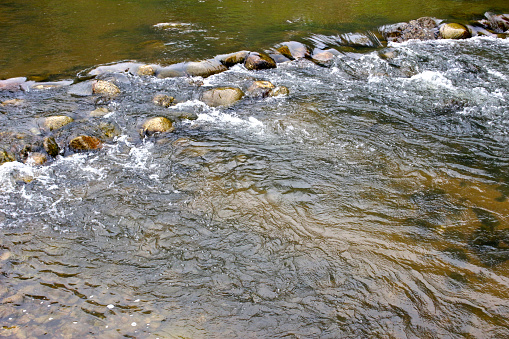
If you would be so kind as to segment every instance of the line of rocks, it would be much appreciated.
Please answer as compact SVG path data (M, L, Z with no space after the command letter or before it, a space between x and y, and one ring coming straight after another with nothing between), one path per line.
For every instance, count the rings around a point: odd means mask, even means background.
M98 103L103 103L122 94L116 83L129 82L125 78L125 74L160 78L177 77L207 77L227 70L235 65L243 65L246 69L255 71L276 68L279 63L301 60L309 60L321 66L330 66L335 56L341 55L340 47L359 48L375 48L382 47L389 42L401 42L413 39L423 40L444 39L463 39L481 35L505 38L509 37L509 14L486 13L485 18L466 25L458 23L446 23L434 18L424 17L408 22L379 27L378 33L348 33L333 37L314 37L320 42L321 48L311 49L303 43L292 41L282 43L269 50L262 52L240 51L197 62L185 62L166 66L128 62L99 66L84 74L79 74L76 81L67 81L36 83L23 77L0 80L0 90L10 92L48 89L69 86L68 93L75 96L98 96ZM83 134L73 137L66 143L58 142L51 133L75 122L70 116L52 116L44 119L41 128L50 135L43 138L37 135L19 134L8 132L0 132L0 164L9 161L21 160L40 165L68 150L78 152L102 149L105 140L119 134L117 127L110 124L103 124L98 127L100 136ZM211 107L229 107L245 97L260 98L290 94L288 88L274 85L267 81L255 81L244 91L236 87L221 87L205 90L201 95L201 100ZM174 131L173 121L185 119L197 119L196 114L181 112L171 117L155 117L147 120L142 124L139 132L142 137L151 136ZM166 108L175 104L175 99L167 95L158 94L151 100L155 104ZM14 98L3 101L0 105L0 109L23 106L23 99ZM91 117L104 115L109 112L101 107L90 113ZM332 46L340 48L326 48Z

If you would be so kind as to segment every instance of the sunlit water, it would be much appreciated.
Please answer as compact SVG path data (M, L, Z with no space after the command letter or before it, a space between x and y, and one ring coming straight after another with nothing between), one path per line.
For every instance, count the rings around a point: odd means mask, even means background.
M160 79L127 75L120 84L122 94L107 104L108 116L91 118L88 113L96 108L96 97L72 97L67 87L18 93L2 93L2 100L19 96L27 101L20 107L5 108L0 117L0 129L26 133L37 126L37 118L58 114L72 115L75 119L68 132L103 122L116 125L120 133L100 151L61 157L43 167L13 162L0 165L0 337L259 338L503 338L509 336L509 200L508 39L476 38L460 41L409 42L392 45L396 57L389 62L374 51L338 55L329 69L305 60L279 64L277 69L253 72L239 65L209 78ZM228 85L246 89L255 79L289 87L290 95L271 98L245 98L230 108L211 108L199 100L199 94L208 87ZM175 132L158 137L141 139L137 131L147 116L167 115L178 110L196 113L199 119L177 123ZM175 96L180 103L165 109L150 103L157 92Z

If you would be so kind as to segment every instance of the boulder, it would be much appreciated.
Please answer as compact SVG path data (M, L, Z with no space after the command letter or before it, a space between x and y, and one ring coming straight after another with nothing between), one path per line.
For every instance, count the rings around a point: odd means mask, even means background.
M253 97L267 97L272 89L276 88L275 87L271 82L267 81L255 81L246 91L246 95Z
M103 80L97 80L93 85L92 89L94 94L99 94L111 97L115 97L116 96L120 93L120 89L114 84L111 82Z
M55 157L58 155L60 150L58 145L54 137L45 137L43 141L43 145L44 149L50 156Z
M228 68L219 61L220 60L211 59L210 60L206 60L198 62L190 62L186 64L185 68L185 72L187 75L194 76L208 77L209 76L226 71Z
M202 95L202 101L208 105L212 107L225 106L229 106L240 100L244 95L243 91L241 89L233 87L219 87L221 88L216 88L205 91Z
M164 117L155 117L148 120L144 122L140 131L140 136L150 136L157 133L173 132L174 128L171 121Z
M217 60L227 67L231 67L237 64L244 63L246 58L249 53L249 51L241 51L233 53L224 55L220 55L216 57Z
M155 104L166 108L172 105L175 99L173 97L166 95L162 94L158 94L153 98L152 102Z
M102 148L102 144L101 140L96 137L92 136L85 135L81 135L75 138L74 138L70 141L69 145L71 149L78 152L81 151L96 150Z
M249 70L258 70L276 68L276 62L269 56L267 54L254 52L250 52L246 58L245 61L244 66Z
M437 38L438 34L438 25L440 21L434 18L428 17L423 17L406 23L401 23L390 25L380 27L380 31L386 40L392 42L403 42L411 39L426 40L433 40Z
M448 23L441 26L439 32L440 32L440 36L444 39L461 39L470 38L471 34L467 27L461 24L457 23Z
M74 121L74 119L70 117L66 116L51 116L46 118L45 117L43 124L44 129L51 131L59 129L68 124Z

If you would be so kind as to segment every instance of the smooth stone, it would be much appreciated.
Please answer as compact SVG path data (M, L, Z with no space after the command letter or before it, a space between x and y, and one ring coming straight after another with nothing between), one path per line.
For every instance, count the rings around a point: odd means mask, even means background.
M18 106L22 105L25 101L24 99L8 99L10 100L6 100L1 103L1 106Z
M153 100L151 101L155 104L166 108L172 105L175 99L172 97L167 95L161 94L157 94L159 95L154 96Z
M220 61L223 65L227 67L231 67L237 64L244 63L246 58L250 52L248 51L241 51L233 53L224 55L220 55L215 58Z
M293 41L285 42L280 44L276 49L279 53L288 58L292 60L306 58L310 56L310 52L307 46L299 42Z
M45 156L44 154L37 152L33 152L35 153L30 153L26 161L27 164L39 165L43 165L47 160L46 154Z
M469 32L468 28L461 24L457 23L448 23L441 26L439 32L440 30L440 34L443 39L462 39L469 38L471 37L471 33Z
M339 55L340 54L337 50L331 49L327 50L323 50L315 49L311 57L311 60L318 65L328 67L332 65L335 56Z
M109 112L110 111L106 108L104 107L100 107L90 112L89 115L91 117L102 117L108 114Z
M170 65L165 67L161 67L156 73L156 76L159 78L181 77L182 77L186 75L186 64L188 63L178 63L176 64Z
M69 144L70 148L74 150L75 151L84 151L100 149L102 147L102 143L101 140L96 137L85 135L81 135L71 140Z
M255 81L246 91L246 95L253 97L267 97L271 91L271 90L275 88L275 85L268 81Z
M271 57L264 53L250 52L248 56L247 56L244 64L247 69L250 70L258 70L276 68L276 63Z
M93 93L107 95L105 96L113 97L119 94L120 93L120 89L114 84L108 81L102 80L98 80L94 83L93 88Z
M139 63L127 62L122 62L124 63L119 63L110 65L106 65L100 66L90 71L88 74L91 75L95 76L108 73L127 73L132 69L139 67L140 65Z
M206 77L226 71L228 68L222 64L219 60L209 59L211 60L206 60L198 62L190 62L186 64L185 69L186 74L192 76L197 76Z
M79 96L81 97L86 96L90 96L93 94L94 82L95 81L84 81L78 83L71 86L70 87L68 91L68 94L75 96Z
M173 132L174 128L171 121L167 118L163 117L157 117L146 120L143 124L140 133L143 136L147 135L148 136L158 133Z
M243 91L241 89L233 87L219 87L221 88L216 88L206 91L202 95L202 101L209 106L213 107L224 106L229 106L240 100L244 95Z
M11 92L22 90L22 85L26 82L27 78L25 77L15 77L17 78L12 78L4 80L0 80L0 90L5 91L13 91Z
M43 141L43 145L44 149L50 156L55 157L58 155L60 150L58 145L54 137L45 137Z
M156 67L152 65L142 65L140 66L139 66L136 72L137 75L144 76L152 76L156 74Z
M59 129L70 123L74 121L74 119L70 117L66 116L52 116L44 119L43 127L48 130L50 130L50 131Z
M67 86L69 86L74 83L73 82L72 80L62 80L64 81L53 82L49 82L37 83L32 86L31 85L31 89L42 90L52 89L59 88Z

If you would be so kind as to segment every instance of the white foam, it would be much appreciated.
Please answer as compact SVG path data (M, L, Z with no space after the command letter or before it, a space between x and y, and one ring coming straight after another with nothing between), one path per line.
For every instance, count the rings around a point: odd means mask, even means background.
M421 81L437 87L443 87L451 89L455 88L452 83L451 80L447 79L442 73L435 71L425 71L423 72L415 75L410 78L410 80L417 81Z

